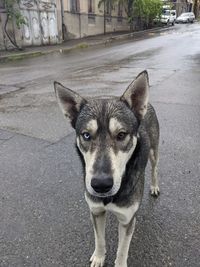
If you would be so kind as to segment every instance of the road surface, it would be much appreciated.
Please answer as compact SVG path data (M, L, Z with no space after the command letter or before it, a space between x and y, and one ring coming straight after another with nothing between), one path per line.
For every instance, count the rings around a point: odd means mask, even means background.
M122 42L91 49L79 50L65 54L57 54L7 63L0 65L0 225L0 267L86 267L94 247L94 239L87 206L84 200L82 171L78 157L74 148L74 133L69 124L62 115L56 103L52 83L56 80L84 95L121 95L125 89L138 73L145 69L149 71L151 90L150 99L156 110L159 118L161 131L159 176L161 193L158 199L152 198L149 193L150 179L149 165L147 169L144 198L137 216L136 230L131 244L128 263L134 267L199 267L200 254L200 127L200 24L196 23L192 25L177 25L170 31L151 35L147 38ZM107 226L107 252L106 267L113 266L117 245L117 223L113 216L109 214Z

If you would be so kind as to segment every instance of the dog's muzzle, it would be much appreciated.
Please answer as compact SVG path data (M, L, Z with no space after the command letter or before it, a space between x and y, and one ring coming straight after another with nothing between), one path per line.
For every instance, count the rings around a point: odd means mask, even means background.
M92 178L91 182L91 186L96 193L106 193L110 191L112 189L113 185L113 178L105 174L101 174L103 175L99 175Z

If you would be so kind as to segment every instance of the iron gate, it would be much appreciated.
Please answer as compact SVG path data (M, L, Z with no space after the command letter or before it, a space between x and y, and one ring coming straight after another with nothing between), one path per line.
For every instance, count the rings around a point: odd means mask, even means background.
M22 41L24 46L31 45L54 44L58 43L58 32L57 23L56 6L55 1L27 0L21 0L20 4L20 8L21 12L24 17L26 24L22 28Z

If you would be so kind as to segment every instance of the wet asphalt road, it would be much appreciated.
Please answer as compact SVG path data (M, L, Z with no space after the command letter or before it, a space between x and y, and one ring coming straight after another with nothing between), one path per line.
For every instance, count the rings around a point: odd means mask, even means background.
M74 133L60 112L55 101L52 82L57 80L84 95L120 95L133 78L142 70L147 69L150 76L151 92L150 99L158 114L161 129L159 174L161 194L158 199L153 199L149 194L150 167L147 168L144 198L137 219L136 230L130 247L129 266L138 267L149 267L153 266L164 267L172 266L181 267L198 267L200 256L200 188L199 178L200 174L200 24L190 25L178 25L171 31L151 36L142 40L122 42L102 47L65 54L55 54L39 58L29 59L0 65L0 232L0 267L73 267L86 267L94 247L94 240L87 207L84 200L82 171L74 146ZM106 267L113 266L117 245L117 224L113 216L109 214L107 228L107 243L108 255L106 261Z

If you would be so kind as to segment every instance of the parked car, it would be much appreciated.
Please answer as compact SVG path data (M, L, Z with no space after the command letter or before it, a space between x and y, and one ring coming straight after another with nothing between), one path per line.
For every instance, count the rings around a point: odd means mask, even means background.
M176 23L193 23L195 19L195 16L193 12L185 12L187 13L182 13L178 18L177 16Z
M165 10L167 9L163 10L163 12L161 16L161 23L168 25L174 25L176 20L176 10Z

